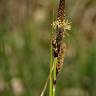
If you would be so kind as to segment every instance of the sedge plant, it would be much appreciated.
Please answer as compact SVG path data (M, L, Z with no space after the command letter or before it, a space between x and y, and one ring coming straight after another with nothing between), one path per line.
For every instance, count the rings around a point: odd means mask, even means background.
M50 70L48 78L46 82L43 90L40 96L44 96L44 93L46 89L48 82L49 81L50 81L49 84L49 96L55 96L56 92L56 85L57 77L62 68L64 63L64 59L66 47L66 42L65 44L64 39L66 35L66 30L70 30L71 28L70 23L69 23L67 19L66 21L65 14L65 0L60 0L59 2L59 6L57 11L57 15L56 22L55 20L52 24L52 28L54 32L52 32L51 37L51 41L50 46L51 44L50 51Z

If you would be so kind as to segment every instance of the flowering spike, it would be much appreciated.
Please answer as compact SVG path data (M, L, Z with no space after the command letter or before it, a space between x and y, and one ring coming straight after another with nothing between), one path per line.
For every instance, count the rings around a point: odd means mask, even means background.
M65 11L64 13L65 9L65 0L60 0L58 11L57 15L57 19L61 20L62 21L63 21L65 16Z

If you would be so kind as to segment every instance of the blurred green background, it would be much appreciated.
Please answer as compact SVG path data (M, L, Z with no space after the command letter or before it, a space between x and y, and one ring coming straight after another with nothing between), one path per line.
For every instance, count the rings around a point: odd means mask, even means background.
M56 18L57 17L52 15L53 7L54 9L55 14L56 13L58 2L60 0L0 0L0 96L40 96L42 89L47 78L49 72L50 52L50 40L51 24L53 21L52 17ZM56 96L96 96L96 0L66 0L66 17L71 18L70 20L72 23L72 30L69 32L70 36L66 36L66 42L67 46L66 57L64 63L64 67L62 71L58 77L57 82ZM48 90L47 88L46 95L44 96L48 96Z

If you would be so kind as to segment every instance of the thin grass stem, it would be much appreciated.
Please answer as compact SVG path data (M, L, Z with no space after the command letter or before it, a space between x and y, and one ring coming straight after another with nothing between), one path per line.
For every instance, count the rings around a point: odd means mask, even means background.
M53 77L53 96L55 96L56 88L56 70L57 58L54 58L54 63L53 61L54 66Z
M53 64L53 54L52 41L51 41L50 45L51 43L50 50L50 71L49 75L50 73L50 77L49 90L49 96L53 96L53 78L52 69L54 65ZM52 2L53 4L53 10L52 19L54 22L54 2ZM53 26L52 29L50 36L51 34L50 38L52 36L53 30ZM53 0L53 1L54 1L55 0Z
M52 72L51 72L53 64L52 63L52 58L53 60L52 55L52 42L51 42L50 55L50 77L49 90L49 96L53 96L52 95L53 83Z

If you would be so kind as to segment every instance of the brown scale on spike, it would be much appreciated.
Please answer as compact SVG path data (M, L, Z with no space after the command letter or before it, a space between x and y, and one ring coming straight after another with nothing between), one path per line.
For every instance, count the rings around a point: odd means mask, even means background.
M62 43L60 47L60 50L58 54L58 59L57 57L58 60L56 68L56 75L61 71L64 61L64 57L66 49L66 44L64 43Z
M59 23L59 27L58 25L56 29L57 33L56 38L57 46L60 50L60 44L64 38L64 29L63 22L65 18L64 19L65 15L64 17L65 13L64 11L65 7L65 0L60 0L58 11L57 16L57 20Z
M64 15L65 11L65 0L60 0L58 11L57 15L57 19L60 20L61 20L61 22L64 20L65 14Z

